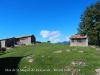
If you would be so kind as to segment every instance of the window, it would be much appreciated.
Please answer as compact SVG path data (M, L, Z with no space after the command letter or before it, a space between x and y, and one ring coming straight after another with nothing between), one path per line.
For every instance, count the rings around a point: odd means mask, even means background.
M74 43L85 43L86 41L86 39L80 39L82 38L78 39L71 39L71 42Z
M71 41L72 42L74 42L73 38Z
M78 41L76 39L72 39L72 40L70 41L74 43Z
M86 39L77 39L77 42L82 43L86 42Z
M86 43L86 39L82 39L83 44L85 41Z
M78 40L74 40L75 44L77 41Z
M81 43L83 41L80 39L76 40Z

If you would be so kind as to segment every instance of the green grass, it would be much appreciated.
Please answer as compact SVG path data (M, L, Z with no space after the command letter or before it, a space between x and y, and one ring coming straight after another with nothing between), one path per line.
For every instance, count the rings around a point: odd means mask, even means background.
M23 57L20 61L18 65L19 70L20 69L27 70L26 72L22 71L18 71L17 74L18 75L71 75L72 72L67 71L66 66L70 66L73 69L79 70L79 69L81 70L77 72L81 75L95 75L95 69L96 69L100 68L100 52L95 49L96 48L86 47L71 47L68 45L57 44L41 43L42 44L38 44L26 46L18 47L11 50L8 50L4 53L6 54L0 55L0 58L13 57ZM77 65L75 66L71 64L73 61L78 62L84 62L88 65L87 66ZM35 60L31 63L27 61L30 60L26 58L28 57L24 57L22 56L27 56L27 55L32 57ZM63 52L59 53L52 53L55 51L59 51L59 50ZM79 53L79 51L84 51L84 53ZM66 50L70 50L70 52L66 52ZM27 71L30 69L32 71ZM26 67L26 68L23 67L27 66ZM58 71L53 71L56 70Z

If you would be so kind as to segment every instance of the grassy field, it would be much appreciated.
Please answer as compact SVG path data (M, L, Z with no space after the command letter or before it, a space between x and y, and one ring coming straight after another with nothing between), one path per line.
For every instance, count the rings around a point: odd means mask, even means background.
M0 66L4 66L0 68L1 69L2 69L0 73L1 73L0 75L6 74L3 72L4 70L7 74L10 73L13 75L72 75L72 72L75 75L95 75L95 69L96 69L100 68L100 51L96 50L96 48L88 47L70 47L69 45L57 44L41 43L39 44L31 45L27 46L23 46L15 48L11 50L7 50L4 54L0 55Z

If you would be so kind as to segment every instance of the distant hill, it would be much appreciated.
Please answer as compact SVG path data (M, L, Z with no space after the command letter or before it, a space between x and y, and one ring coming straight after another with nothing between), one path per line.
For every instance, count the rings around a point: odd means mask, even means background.
M69 44L69 41L64 41L62 42L57 42L57 44Z

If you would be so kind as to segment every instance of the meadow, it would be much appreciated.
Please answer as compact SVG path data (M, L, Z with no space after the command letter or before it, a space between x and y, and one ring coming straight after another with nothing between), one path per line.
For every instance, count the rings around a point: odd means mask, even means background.
M95 70L99 68L100 68L100 50L98 48L86 47L76 47L63 44L59 44L43 43L39 43L41 44L30 45L17 47L10 50L7 50L4 52L5 53L0 55L0 66L3 66L1 67L0 68L0 75L6 74L10 73L10 75L73 75L95 75Z

